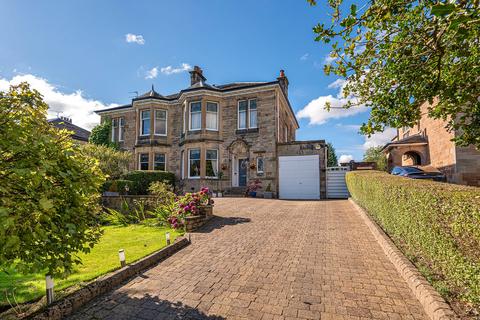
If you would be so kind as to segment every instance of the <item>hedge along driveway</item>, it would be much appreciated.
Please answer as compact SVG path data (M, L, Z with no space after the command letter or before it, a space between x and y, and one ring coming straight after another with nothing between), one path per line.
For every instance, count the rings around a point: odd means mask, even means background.
M347 184L352 197L367 210L398 246L412 261L433 285L450 303L461 302L463 312L480 312L480 188L403 178L376 171L355 171L347 174Z

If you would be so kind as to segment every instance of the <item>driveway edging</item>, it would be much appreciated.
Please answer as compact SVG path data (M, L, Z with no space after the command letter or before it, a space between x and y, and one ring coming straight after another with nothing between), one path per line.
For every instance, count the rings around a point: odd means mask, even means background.
M61 299L55 302L51 305L27 318L37 320L59 320L71 314L85 304L95 298L111 290L125 281L131 278L136 274L143 271L164 260L183 248L189 245L190 241L185 237L180 237L175 239L174 243L159 250L141 259L122 268L107 274L91 282L84 287Z
M356 211L366 224L383 250L385 254L408 285L411 290L422 306L428 317L433 320L459 319L451 307L429 283L413 264L409 261L386 234L371 217L367 214L365 210L356 203L354 199L349 198L349 202L357 209Z

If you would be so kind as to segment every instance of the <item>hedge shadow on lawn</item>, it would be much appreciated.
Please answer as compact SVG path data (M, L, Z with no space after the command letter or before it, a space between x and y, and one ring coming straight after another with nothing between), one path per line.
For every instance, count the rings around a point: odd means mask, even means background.
M203 226L195 232L202 233L207 233L211 232L216 229L220 229L226 226L232 226L234 225L247 223L251 222L251 219L247 218L239 217L226 217L214 216L207 224Z
M194 319L217 320L222 320L226 318L214 315L208 315L196 308L186 305L179 301L173 302L161 299L159 297L149 294L145 294L141 297L130 296L124 292L110 294L96 299L87 304L72 315L66 318L71 320L88 319L110 319L114 320L141 319Z

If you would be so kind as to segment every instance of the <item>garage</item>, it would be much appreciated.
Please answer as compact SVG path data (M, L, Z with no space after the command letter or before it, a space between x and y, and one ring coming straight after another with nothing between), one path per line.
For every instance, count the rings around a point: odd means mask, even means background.
M279 198L284 199L309 199L316 200L320 199L320 184L319 155L304 155L300 156L279 156Z
M349 169L348 167L327 167L327 198L334 199L344 199L349 197L348 189L346 183L345 176Z

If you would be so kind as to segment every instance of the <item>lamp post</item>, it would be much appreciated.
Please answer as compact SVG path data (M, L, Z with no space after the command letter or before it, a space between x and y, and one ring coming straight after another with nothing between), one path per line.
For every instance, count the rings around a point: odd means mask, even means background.
M124 249L120 249L118 253L119 254L119 258L121 266L121 267L125 267L126 263L125 253Z
M170 245L171 242L170 237L170 233L168 232L167 231L165 235L166 237L166 244L169 245Z

